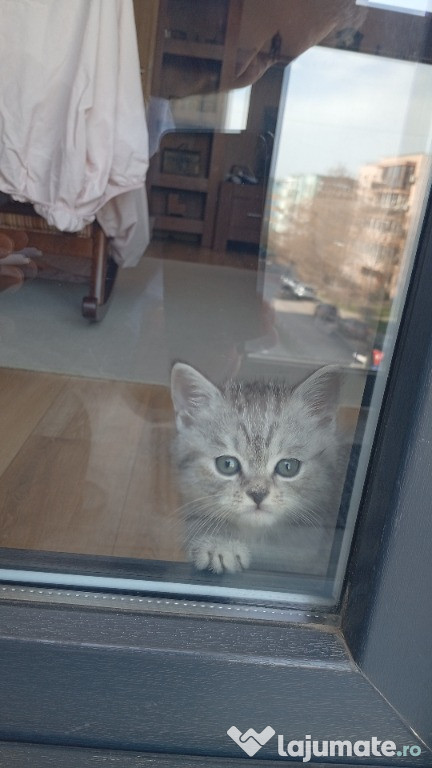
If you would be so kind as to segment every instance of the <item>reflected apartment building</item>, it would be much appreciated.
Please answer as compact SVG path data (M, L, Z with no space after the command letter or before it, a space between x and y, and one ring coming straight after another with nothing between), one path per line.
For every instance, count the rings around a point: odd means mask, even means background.
M405 252L409 252L415 232L414 224L421 213L430 171L430 159L425 153L390 157L361 167L356 179L339 170L327 175L298 175L275 181L270 206L269 244L279 262L290 266L302 280L314 280L318 289L337 292L337 286L344 292L349 286L353 292L371 297L390 297L394 295Z
M404 260L404 255L410 248L414 230L413 226L422 210L430 168L430 158L422 153L402 156L385 158L378 163L365 165L360 169L357 192L357 219L359 235L355 247L353 264L357 272L354 279L361 280L362 275L367 281L374 281L376 291L382 291L387 298L395 295L400 268Z

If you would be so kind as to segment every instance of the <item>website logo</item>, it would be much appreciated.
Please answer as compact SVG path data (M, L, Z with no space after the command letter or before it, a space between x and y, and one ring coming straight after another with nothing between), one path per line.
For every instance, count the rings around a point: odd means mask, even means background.
M315 740L310 733L306 735L301 739L288 739L280 733L277 737L277 753L279 757L292 758L308 763L315 758L324 758L360 757L365 758L374 757L419 757L422 752L420 745L402 745L398 747L393 740L382 740L373 735L368 739L355 741L338 739L330 740ZM270 726L266 726L260 733L251 728L243 733L235 726L231 726L226 733L249 757L253 757L277 732Z
M275 735L275 730L270 726L265 727L260 733L256 732L253 728L248 729L243 735L236 726L232 726L228 729L227 733L230 737L247 755L251 757L257 753L269 740L273 736Z

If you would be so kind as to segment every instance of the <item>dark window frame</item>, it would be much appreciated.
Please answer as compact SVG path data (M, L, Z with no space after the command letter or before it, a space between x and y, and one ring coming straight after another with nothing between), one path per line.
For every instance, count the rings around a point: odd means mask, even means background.
M170 616L155 604L143 611L55 604L39 595L39 602L5 599L0 602L0 644L2 717L0 757L8 755L8 765L26 765L24 756L32 755L32 765L49 765L50 748L59 766L75 765L76 749L88 748L84 755L106 755L112 764L137 765L156 764L141 753L158 753L157 765L219 765L241 756L225 735L227 724L260 728L271 722L276 731L298 739L311 731L316 738L389 738L400 744L421 744L425 750L420 758L386 760L386 764L432 766L432 685L430 588L432 565L432 520L427 503L432 493L430 466L432 438L432 363L430 286L432 282L432 211L429 203L376 437L341 608L341 628L316 621L309 625L298 611L297 621L229 616L227 607L223 616L191 615L183 604ZM274 748L260 751L261 759L275 757ZM122 764L118 750L132 750Z

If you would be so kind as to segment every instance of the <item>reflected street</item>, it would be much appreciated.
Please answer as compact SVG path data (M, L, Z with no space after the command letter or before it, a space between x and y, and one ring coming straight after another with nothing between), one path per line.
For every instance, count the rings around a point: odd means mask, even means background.
M288 360L292 362L312 362L317 365L336 364L352 367L364 367L355 361L353 354L360 348L358 342L343 335L337 322L327 320L314 316L319 302L284 298L281 292L279 275L265 273L264 300L271 309L275 334L247 343L247 354L250 359L258 358L277 361Z

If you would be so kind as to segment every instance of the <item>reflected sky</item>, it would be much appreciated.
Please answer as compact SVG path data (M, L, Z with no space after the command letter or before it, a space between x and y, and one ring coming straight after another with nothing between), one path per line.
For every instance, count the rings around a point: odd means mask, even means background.
M293 63L287 72L286 105L280 128L279 150L275 159L274 177L280 179L290 175L310 173L323 174L341 165L352 175L356 176L360 167L365 164L377 162L380 158L398 155L430 152L431 138L431 104L426 95L432 93L432 66L349 52L316 47L306 52Z

